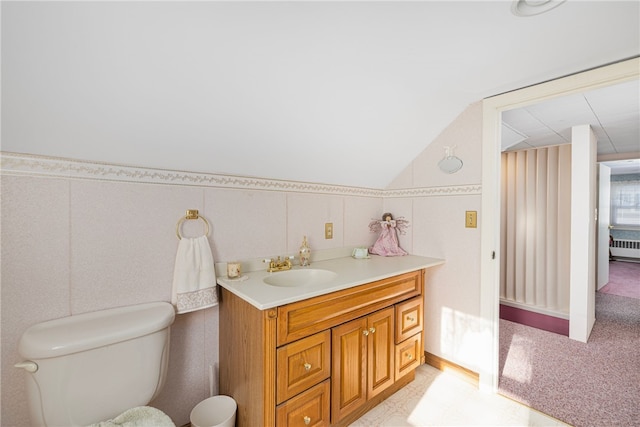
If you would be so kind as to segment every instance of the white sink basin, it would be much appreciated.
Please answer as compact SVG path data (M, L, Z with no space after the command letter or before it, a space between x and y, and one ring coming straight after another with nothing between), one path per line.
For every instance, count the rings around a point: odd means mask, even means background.
M334 279L337 275L336 273L328 270L320 269L298 269L279 272L275 272L264 278L263 280L267 285L282 287L299 287L315 285L327 283Z

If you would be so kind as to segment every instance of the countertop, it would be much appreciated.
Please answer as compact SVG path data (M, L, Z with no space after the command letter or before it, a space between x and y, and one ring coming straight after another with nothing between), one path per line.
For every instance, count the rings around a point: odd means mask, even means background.
M314 285L294 287L281 287L268 285L262 281L267 276L280 274L281 272L268 273L266 270L244 273L245 280L230 280L225 276L217 278L217 283L222 287L253 305L257 308L263 310L352 287L420 269L444 264L446 260L413 255L386 257L371 255L370 258L360 259L345 257L313 262L310 267L293 266L292 270L309 268L329 270L336 273L336 278L328 283Z

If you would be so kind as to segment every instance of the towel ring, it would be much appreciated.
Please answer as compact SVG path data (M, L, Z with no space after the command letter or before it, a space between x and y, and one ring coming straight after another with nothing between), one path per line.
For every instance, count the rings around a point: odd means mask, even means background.
M185 220L189 220L200 219L204 222L206 227L205 236L208 236L210 228L208 221L204 217L200 216L198 210L187 210L186 215L179 220L176 227L176 234L179 240L183 239L180 233L180 229L182 224Z

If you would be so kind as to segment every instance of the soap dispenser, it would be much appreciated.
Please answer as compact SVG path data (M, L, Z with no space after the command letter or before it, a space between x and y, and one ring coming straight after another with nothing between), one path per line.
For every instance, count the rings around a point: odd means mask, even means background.
M310 249L307 241L307 237L305 236L304 236L302 244L300 248L299 254L300 256L300 266L309 266L310 264Z

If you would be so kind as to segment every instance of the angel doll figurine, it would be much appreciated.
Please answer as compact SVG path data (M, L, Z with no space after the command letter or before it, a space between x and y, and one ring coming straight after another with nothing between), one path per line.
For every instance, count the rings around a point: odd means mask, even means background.
M407 252L400 248L398 240L397 232L404 234L409 222L402 217L394 220L391 213L384 213L381 220L374 220L369 223L369 228L371 232L380 232L380 235L372 247L369 248L369 253L384 256L400 256L407 255Z

